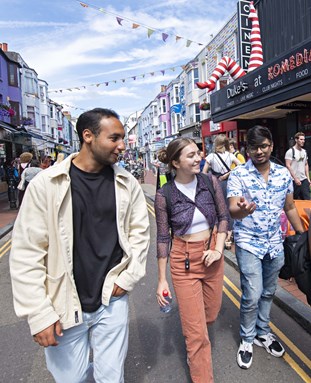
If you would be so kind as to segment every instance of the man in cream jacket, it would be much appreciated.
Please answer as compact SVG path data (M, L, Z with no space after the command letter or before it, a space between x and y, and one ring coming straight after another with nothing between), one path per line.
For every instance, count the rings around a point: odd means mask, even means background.
M27 318L34 341L45 348L47 366L57 383L71 383L93 381L103 383L124 383L124 362L127 354L128 338L128 293L145 274L146 259L149 246L149 221L145 199L140 185L130 173L115 165L119 154L124 148L124 128L115 112L108 109L97 108L80 115L76 127L82 147L79 153L73 154L59 164L39 173L29 184L13 230L10 264L15 311L19 317ZM93 364L89 360L91 348L93 353Z

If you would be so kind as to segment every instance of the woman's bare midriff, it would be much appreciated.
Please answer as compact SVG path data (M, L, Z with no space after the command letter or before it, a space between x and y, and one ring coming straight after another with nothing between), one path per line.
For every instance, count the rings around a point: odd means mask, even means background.
M181 239L184 241L190 242L205 241L209 238L210 234L210 229L209 229L199 232L190 234L187 234L180 236L177 237Z

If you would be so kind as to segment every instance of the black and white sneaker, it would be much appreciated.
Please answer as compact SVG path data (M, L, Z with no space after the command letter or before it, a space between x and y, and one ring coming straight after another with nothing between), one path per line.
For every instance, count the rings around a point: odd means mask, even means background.
M237 353L237 363L241 369L247 369L251 366L253 358L253 345L252 343L248 343L243 340L242 339Z
M265 335L256 335L254 342L257 346L265 348L267 352L276 357L281 357L284 355L285 351L282 345L279 341L277 341L274 334L270 333L269 333Z

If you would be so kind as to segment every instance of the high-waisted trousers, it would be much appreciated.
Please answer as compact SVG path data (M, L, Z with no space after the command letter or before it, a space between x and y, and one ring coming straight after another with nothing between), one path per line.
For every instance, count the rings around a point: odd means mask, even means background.
M211 350L211 346L208 333L208 327L217 317L221 306L224 269L224 256L207 268L202 261L203 252L206 248L206 241L190 242L186 242L179 238L175 238L172 244L172 248L170 254L170 265L173 284L179 308L183 334L185 338L188 360L192 382L195 383L214 383ZM185 270L185 260L188 256L190 264L189 270ZM210 249L213 249L215 245L215 238L212 238Z

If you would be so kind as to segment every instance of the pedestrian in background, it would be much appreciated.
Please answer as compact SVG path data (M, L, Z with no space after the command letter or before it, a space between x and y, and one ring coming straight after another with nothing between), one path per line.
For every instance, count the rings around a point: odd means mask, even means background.
M206 161L204 156L204 152L202 151L200 151L200 155L201 159L200 164L200 172L202 172Z
M232 139L229 139L229 152L233 154L239 160L241 164L244 164L246 162L245 159L244 155L238 150L238 148L236 140ZM231 170L235 168L237 165L234 163L232 163L230 168Z
M293 200L293 187L290 174L286 168L270 161L270 157L273 150L272 136L268 128L260 126L255 126L247 131L247 151L250 158L245 166L239 166L231 172L228 183L228 193L230 213L234 221L234 231L236 256L239 268L242 293L240 309L240 343L237 354L237 364L243 369L247 369L251 366L253 358L253 344L265 348L268 353L276 357L282 357L285 351L283 347L271 331L269 324L271 307L277 284L279 272L284 263L284 254L280 224L280 218L283 208L288 219L296 231L302 232L304 230Z
M161 162L168 164L168 168L175 173L174 179L157 191L155 201L157 232L158 279L157 298L159 305L163 306L167 303L163 295L164 290L169 291L169 297L173 297L166 277L167 259L170 253L170 269L179 309L183 333L185 337L189 367L192 381L196 383L213 383L213 374L211 350L211 345L208 334L208 327L216 320L221 306L224 268L224 261L223 250L228 228L228 212L219 182L215 176L201 174L199 165L201 159L197 145L191 138L177 138L170 142L167 148L159 151L158 157ZM166 198L164 188L170 187L169 194L171 199L169 204ZM214 225L217 225L217 234L213 232ZM170 252L169 250L172 239L172 247Z
M63 161L65 157L64 153L61 153L61 152L57 154L57 156L56 160L53 165L61 163Z
M119 154L124 148L124 128L115 112L108 109L96 108L79 116L76 126L81 144L81 151L69 156L59 164L39 173L29 185L13 229L10 265L15 311L19 317L27 318L34 341L45 348L47 366L57 383L96 381L124 383L124 364L128 347L128 294L145 274L145 266L149 243L149 222L145 198L138 182L129 172L115 165ZM89 363L91 350L93 355L93 364Z
M206 158L206 162L203 169L203 173L207 173L209 170L217 177L220 182L223 194L228 207L229 205L227 198L227 183L228 179L231 169L231 164L240 165L241 163L234 154L229 152L229 141L225 134L220 134L216 136L214 143L215 148L214 152L209 154ZM232 237L233 221L230 216L229 221L229 228L226 239L225 244L226 249L231 249L232 241Z
M295 144L292 148L288 149L285 155L285 160L286 166L292 176L294 188L294 199L303 200L310 200L310 180L308 160L307 152L303 147L305 143L305 135L302 131L295 134Z
M18 171L19 169L19 173L18 184L21 180L21 178L23 173L26 168L30 167L31 161L33 157L33 154L29 152L25 152L20 155L20 161ZM21 206L23 199L25 191L24 187L23 189L19 189L18 194L19 207Z
M21 176L21 179L17 188L21 191L23 191L25 192L31 180L42 170L40 167L40 163L38 160L34 159L32 160L31 161L30 166L25 168Z
M49 167L53 164L52 157L50 156L46 156L42 159L40 167L43 169L43 170L48 168Z
M4 165L4 166L6 181L8 185L8 199L10 206L11 209L17 209L17 198L18 200L17 192L18 180L19 178L18 174L18 170L16 166L16 161L11 159L7 159Z

